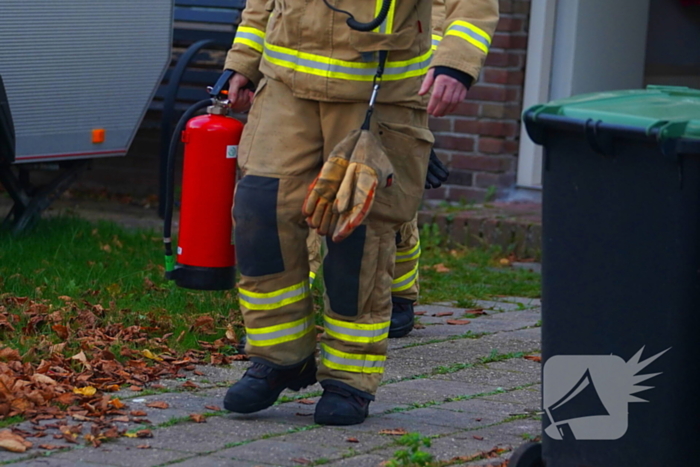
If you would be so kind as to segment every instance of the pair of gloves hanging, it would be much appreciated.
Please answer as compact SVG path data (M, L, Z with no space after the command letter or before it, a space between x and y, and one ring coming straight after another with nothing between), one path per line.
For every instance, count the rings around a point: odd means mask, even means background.
M369 131L355 130L333 150L318 176L310 186L302 210L303 214L307 217L308 224L322 235L332 235L333 242L338 242L350 235L355 228L361 224L371 209L377 189L389 187L393 180L393 169L380 143ZM449 172L432 149L425 184L426 189L437 188L448 179Z

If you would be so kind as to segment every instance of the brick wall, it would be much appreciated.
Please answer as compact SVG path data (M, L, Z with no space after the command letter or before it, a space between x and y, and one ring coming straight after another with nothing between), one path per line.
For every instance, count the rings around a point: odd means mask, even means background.
M451 169L451 174L447 184L440 188L426 192L426 199L457 201L482 201L495 188L497 197L502 198L515 185L526 52L527 47L530 0L500 0L501 18L479 81L472 87L465 101L460 104L455 114L450 116L431 120L430 126L436 137L435 150L442 160L448 163Z

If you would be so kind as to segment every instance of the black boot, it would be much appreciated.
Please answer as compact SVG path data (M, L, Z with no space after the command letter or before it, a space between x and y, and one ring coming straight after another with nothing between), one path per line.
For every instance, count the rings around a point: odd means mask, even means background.
M403 337L409 334L413 328L414 324L414 316L413 301L408 299L392 296L392 312L388 337L391 338L398 338Z
M224 399L224 406L227 411L246 414L260 411L273 405L283 390L287 388L297 391L316 382L316 368L315 357L312 355L300 363L291 367L281 368L260 360L254 362L241 379L229 388Z
M369 403L375 398L371 395L358 390L340 382L330 380L326 380L321 383L324 388L323 394L316 406L314 417L315 423L322 425L353 425L362 423L368 415L369 411Z

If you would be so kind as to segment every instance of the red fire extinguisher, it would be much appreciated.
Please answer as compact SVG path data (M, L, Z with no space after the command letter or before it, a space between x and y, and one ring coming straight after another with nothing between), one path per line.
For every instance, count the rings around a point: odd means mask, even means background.
M166 272L166 279L174 280L178 286L198 290L224 290L233 288L235 281L235 254L232 238L231 210L236 177L237 150L244 124L229 116L228 101L222 90L232 74L226 72L209 91L211 98L197 103L187 110L176 126L169 151L164 224L164 237ZM179 232L177 250L177 262L173 256L171 230L174 196L174 161L179 139L185 144ZM207 114L192 118L195 113L207 106Z

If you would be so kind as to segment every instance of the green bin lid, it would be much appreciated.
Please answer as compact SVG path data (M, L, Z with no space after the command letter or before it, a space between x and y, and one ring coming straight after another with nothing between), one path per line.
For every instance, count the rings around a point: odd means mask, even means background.
M574 120L586 121L590 119L614 125L620 125L642 129L649 135L652 130L659 129L658 137L661 141L672 138L700 139L700 90L683 87L649 85L646 90L632 90L592 93L554 101L543 105L534 106L526 112L536 123L538 114L551 114L568 117Z

